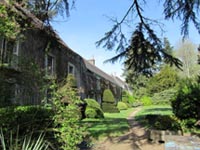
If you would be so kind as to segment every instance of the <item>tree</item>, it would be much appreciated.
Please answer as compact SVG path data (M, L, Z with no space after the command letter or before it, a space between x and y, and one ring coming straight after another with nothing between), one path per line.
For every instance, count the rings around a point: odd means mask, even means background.
M22 6L31 11L35 16L48 25L50 25L50 22L51 20L59 15L63 16L64 17L68 17L69 15L70 3L72 8L73 7L75 3L75 0L16 0L14 1L18 3ZM68 2L70 1L71 3Z
M118 60L124 57L127 58L127 54L130 56L125 63L129 65L129 69L133 69L138 72L145 74L153 74L152 68L155 67L155 64L165 61L171 65L175 65L180 68L181 66L181 62L173 56L168 54L163 50L163 46L161 41L155 33L154 28L157 25L160 29L162 24L152 18L148 18L143 15L144 9L147 4L152 2L141 0L133 0L132 4L125 14L123 18L119 21L117 20L113 20L114 22L113 28L110 31L106 32L104 37L97 42L97 46L102 46L107 49L111 50L115 49L118 54L114 57L106 61L113 63ZM200 24L198 18L199 17L200 1L190 0L175 0L173 1L169 0L165 0L161 1L159 0L158 3L163 3L163 13L166 20L175 19L181 20L182 24L180 28L181 30L181 34L185 39L189 34L189 23L192 22L200 34ZM133 34L131 38L130 43L128 43L124 33L122 31L123 25L129 23L130 27L134 25L131 23L138 19L139 20L136 24ZM131 15L137 17L130 17Z
M148 90L151 95L155 94L153 93L158 93L168 89L172 88L176 86L178 80L178 76L177 71L173 68L167 65L166 65L161 69L162 70L158 73L153 77L152 77L148 83Z
M141 98L143 96L148 94L147 89L148 83L149 85L149 79L150 81L153 79L149 78L148 78L142 74L135 71L131 69L126 68L124 74L126 78L126 82L129 83L133 90L133 93L136 98ZM167 38L164 38L164 52L168 54L169 55L173 55L173 48L170 44ZM156 67L152 67L154 70L154 74L155 74L161 70L163 69L161 68L167 68L165 67L167 62L164 60L162 63L156 64ZM126 67L128 64L124 66ZM156 83L157 85L157 82Z
M197 65L198 58L195 44L188 40L186 40L183 42L181 41L178 45L176 53L177 56L183 63L182 71L180 73L182 77L187 77L189 78L198 74L200 68L198 64Z
M136 99L140 99L143 96L147 94L147 90L146 87L148 83L149 79L149 78L141 74L138 74L132 70L126 70L124 73L126 80L126 81L132 89L133 91L133 95Z
M164 45L164 50L167 54L172 55L173 55L173 48L170 43L168 39L168 38L165 37L163 41Z

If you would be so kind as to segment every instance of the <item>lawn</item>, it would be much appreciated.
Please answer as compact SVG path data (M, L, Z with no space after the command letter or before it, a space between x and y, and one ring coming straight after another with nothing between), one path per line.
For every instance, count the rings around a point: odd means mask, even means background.
M144 106L141 111L136 114L136 118L138 118L138 119L143 117L147 115L172 115L173 113L172 114L172 109L170 105L153 105L149 106Z
M177 122L177 118L173 115L172 109L170 105L153 105L151 106L144 106L141 111L136 114L136 120L138 121L144 126L149 129L149 128L153 129L162 130L178 130L181 128L179 122Z
M124 133L129 130L129 125L126 118L127 118L129 114L133 111L133 108L131 108L127 110L120 111L120 113L106 113L104 114L105 118L101 119L84 119L83 122L87 126L87 130L89 133L90 137L97 139L105 137L116 136L122 135Z

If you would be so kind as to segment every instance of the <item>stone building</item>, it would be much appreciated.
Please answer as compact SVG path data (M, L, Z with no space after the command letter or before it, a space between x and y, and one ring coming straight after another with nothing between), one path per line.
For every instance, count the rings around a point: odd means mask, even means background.
M106 73L95 66L95 60L86 60L74 51L68 47L52 28L46 26L37 18L32 14L18 5L15 5L14 9L18 12L21 17L30 23L32 27L22 32L19 36L18 40L14 41L8 41L2 37L0 39L0 58L1 62L0 71L0 77L3 83L0 87L1 89L4 85L8 86L8 89L1 92L6 91L8 94L8 99L4 98L0 103L4 102L8 102L21 105L37 104L41 104L41 95L39 87L40 82L36 82L34 74L37 74L37 66L45 74L43 74L47 80L55 79L59 82L66 78L67 74L71 74L75 77L77 86L81 99L88 98L92 98L96 99L101 104L103 91L108 88L112 91L117 101L121 99L122 87L114 78ZM45 95L49 93L41 93ZM20 65L23 63L23 67ZM25 75L24 72L28 72ZM30 74L29 78L27 74Z

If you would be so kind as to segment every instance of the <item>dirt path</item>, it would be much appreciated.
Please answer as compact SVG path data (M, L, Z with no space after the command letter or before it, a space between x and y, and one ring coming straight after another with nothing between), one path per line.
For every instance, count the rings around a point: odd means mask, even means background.
M129 116L128 118L127 118L130 125L130 131L123 135L118 137L109 137L104 140L105 141L95 143L96 146L91 150L164 150L164 144L159 144L153 143L155 144L150 143L147 139L147 132L135 119L135 114L141 110L141 108L136 108Z

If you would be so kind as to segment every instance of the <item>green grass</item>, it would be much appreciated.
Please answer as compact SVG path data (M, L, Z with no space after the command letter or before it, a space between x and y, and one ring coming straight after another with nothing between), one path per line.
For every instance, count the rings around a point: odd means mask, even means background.
M131 108L127 110L120 111L120 113L106 113L104 114L105 118L101 119L84 119L82 122L88 126L87 131L89 132L89 136L94 138L97 139L106 137L117 136L121 135L127 131L128 131L129 127L129 125L126 118L127 118L129 114L133 111L133 108Z
M141 124L147 128L153 128L157 129L164 128L168 128L170 126L171 129L170 123L171 125L170 116L173 115L172 109L170 105L152 105L150 106L144 106L141 111L136 114L136 120L140 122Z
M172 115L173 113L172 114L172 109L170 105L152 105L150 106L144 106L141 111L136 114L136 118L145 117L143 116L150 115Z

